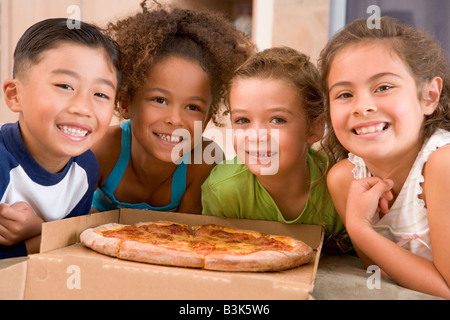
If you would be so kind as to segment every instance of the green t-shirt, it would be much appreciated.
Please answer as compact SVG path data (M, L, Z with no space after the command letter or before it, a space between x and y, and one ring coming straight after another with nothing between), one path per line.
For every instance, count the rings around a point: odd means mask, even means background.
M216 166L202 186L202 203L204 215L212 215L224 218L256 219L282 222L287 224L300 223L320 225L324 227L326 240L334 239L342 247L340 251L345 251L350 243L344 226L335 208L328 190L325 177L321 179L322 173L326 167L326 159L324 155L310 148L308 156L308 162L311 180L310 195L304 208L295 220L286 220L283 216L272 197L261 184L255 175L243 164L236 158L232 161L226 161Z

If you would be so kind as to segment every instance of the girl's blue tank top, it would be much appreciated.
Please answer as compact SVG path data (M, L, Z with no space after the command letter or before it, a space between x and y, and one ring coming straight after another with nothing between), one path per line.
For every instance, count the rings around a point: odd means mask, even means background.
M189 158L190 154L184 155L181 162L177 167L173 175L171 193L171 200L170 204L160 207L154 207L147 203L127 203L119 201L114 197L114 192L122 177L129 163L131 152L131 125L129 120L124 122L120 125L122 129L121 148L121 152L118 161L102 187L97 188L94 194L92 206L101 211L107 211L122 208L143 209L159 211L176 211L186 188L187 159Z

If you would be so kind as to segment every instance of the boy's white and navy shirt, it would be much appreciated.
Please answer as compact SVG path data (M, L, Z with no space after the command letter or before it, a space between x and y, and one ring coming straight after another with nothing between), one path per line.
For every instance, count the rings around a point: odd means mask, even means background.
M20 201L28 203L37 215L45 221L59 220L65 218L88 214L91 208L93 195L99 175L99 169L97 161L94 155L90 150L76 157L71 158L63 170L57 173L50 173L39 165L28 151L23 142L18 123L4 124L0 129L0 203L13 204ZM10 247L0 246L0 259L17 256L26 255L24 242Z

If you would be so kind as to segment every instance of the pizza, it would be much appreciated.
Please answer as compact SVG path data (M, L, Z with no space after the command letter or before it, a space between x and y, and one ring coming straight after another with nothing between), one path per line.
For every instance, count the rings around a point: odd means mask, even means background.
M212 224L190 226L181 223L161 221L155 222L143 222L132 225L125 225L113 223L103 225L83 231L80 236L81 243L97 252L122 259L164 265L197 268L222 271L280 271L296 267L309 262L313 256L313 250L303 242L287 236L268 235L260 232L216 225Z

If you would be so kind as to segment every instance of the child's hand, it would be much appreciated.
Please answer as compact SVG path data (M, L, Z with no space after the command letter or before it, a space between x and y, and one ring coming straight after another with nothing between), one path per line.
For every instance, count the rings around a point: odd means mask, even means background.
M41 233L41 226L44 221L34 213L33 209L25 202L18 202L12 205L4 203L0 204L0 244L8 246L12 245L38 235Z
M352 181L350 188L347 202L346 217L347 224L358 224L363 223L370 226L372 224L372 220L376 212L380 211L385 214L389 213L388 203L393 197L391 190L393 186L393 181L388 179L384 180L374 177L362 179Z

